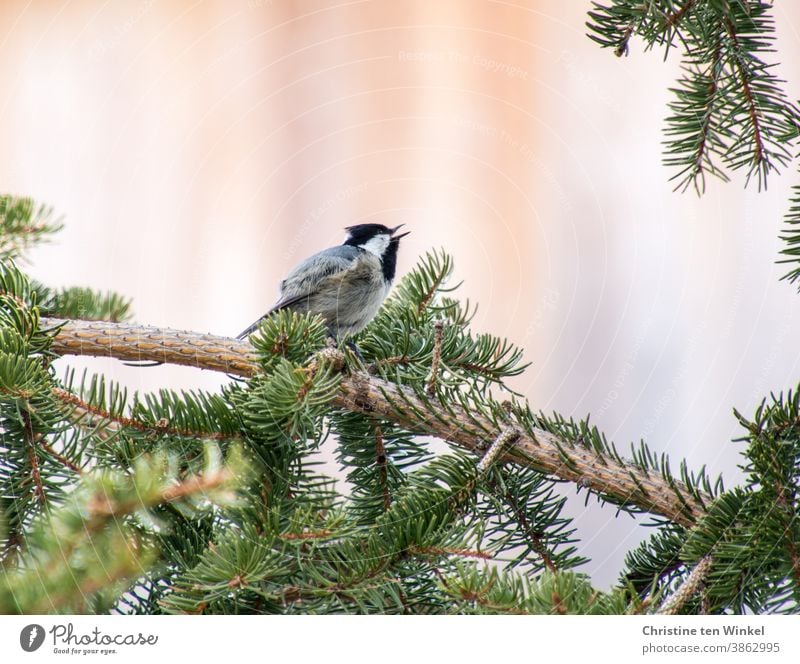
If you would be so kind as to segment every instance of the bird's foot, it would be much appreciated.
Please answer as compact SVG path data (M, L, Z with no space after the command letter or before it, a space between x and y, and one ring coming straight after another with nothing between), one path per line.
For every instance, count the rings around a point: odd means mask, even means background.
M346 342L346 346L351 350L358 359L365 368L367 364L365 359L357 345L353 340L348 339Z

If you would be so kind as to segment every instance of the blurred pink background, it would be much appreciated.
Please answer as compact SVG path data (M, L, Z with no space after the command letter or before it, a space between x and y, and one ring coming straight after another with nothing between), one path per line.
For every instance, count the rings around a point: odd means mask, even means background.
M766 193L743 189L739 174L728 186L712 181L704 198L674 193L661 159L661 131L678 65L632 42L630 57L618 59L585 37L588 2L418 1L239 1L13 2L0 3L0 190L52 204L67 224L54 243L31 253L31 272L45 283L114 289L133 298L136 318L144 323L234 335L273 304L279 280L301 257L342 240L342 227L365 220L407 225L412 232L401 249L401 275L428 249L443 246L454 255L462 295L480 304L473 328L505 336L523 347L533 367L513 383L538 409L591 418L622 449L642 437L657 452L724 476L729 487L741 480L733 406L749 415L763 395L797 385L800 302L794 288L779 280L778 235L794 174L773 178ZM637 521L584 502L582 495L568 505L592 562L585 568L603 588L615 580L625 552L649 532ZM129 369L114 361L70 360L71 365L109 373L133 389L216 387L225 377L184 368ZM780 70L793 100L800 96L800 5L775 2Z

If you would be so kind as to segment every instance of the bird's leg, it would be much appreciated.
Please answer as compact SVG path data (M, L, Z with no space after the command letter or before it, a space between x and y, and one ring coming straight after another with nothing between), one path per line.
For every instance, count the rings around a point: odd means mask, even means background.
M346 344L353 352L362 364L362 365L366 366L366 361L356 343L351 339L346 340Z
M366 366L366 361L356 343L352 339L348 339L343 343L352 351L363 366ZM338 348L339 346L339 339L332 329L326 326L327 334L327 342L328 346Z

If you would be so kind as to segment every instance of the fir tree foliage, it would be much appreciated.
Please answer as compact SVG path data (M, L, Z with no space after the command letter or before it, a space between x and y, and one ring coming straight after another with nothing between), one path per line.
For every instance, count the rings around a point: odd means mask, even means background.
M760 189L765 186L769 173L792 162L792 146L798 135L798 108L788 101L771 64L764 61L763 56L773 51L775 29L771 3L760 0L660 0L649 2L634 0L616 0L609 4L594 2L594 9L589 12L589 36L604 47L612 47L618 55L628 53L630 40L635 35L642 38L647 48L662 48L666 57L673 48L683 51L683 75L672 92L675 96L667 121L666 164L679 168L673 178L683 190L691 185L702 192L707 172L727 180L725 169L746 171L747 180L755 179Z
M108 612L115 606L130 583L152 565L156 557L152 536L162 527L162 521L151 509L166 502L186 516L209 509L211 505L224 506L235 500L235 493L229 489L247 472L245 462L235 454L230 454L227 465L223 465L218 449L208 445L203 473L196 476L180 477L178 458L164 454L139 456L130 473L98 470L81 478L62 504L50 507L30 523L26 531L22 550L14 560L4 559L5 572L0 578L0 605L4 612L46 613L57 612Z
M53 213L52 208L42 205L36 205L32 199L25 197L17 197L5 194L0 196L0 261L17 260L22 257L25 251L36 244L46 240L62 227L60 221L53 219Z
M630 39L638 35L649 48L662 48L665 59L673 48L681 49L683 73L673 93L665 134L665 163L678 169L673 178L681 190L693 185L699 195L704 191L706 173L728 180L727 171L742 169L763 188L770 173L791 163L795 156L799 114L796 104L789 102L767 54L773 51L775 29L772 3L759 0L658 0L654 2L615 0L609 3L595 2L589 16L590 37L602 46L613 48L618 56L628 55ZM748 484L723 493L720 483L712 493L705 478L701 478L707 492L717 497L700 523L689 531L672 523L628 555L624 578L636 592L654 597L676 590L702 558L712 561L702 594L683 607L685 611L745 611L796 612L800 595L800 565L798 521L798 394L790 392L762 404L752 422L735 413L747 432L744 470L748 473ZM783 278L793 282L800 280L800 189L795 187L783 235L782 263L794 266Z
M676 189L685 190L692 185L699 195L705 190L707 174L728 181L730 171L744 170L747 182L756 181L759 189L766 188L769 175L795 162L800 114L797 105L788 99L770 56L774 52L775 28L773 3L763 0L614 0L609 2L595 2L588 14L589 37L602 46L613 49L618 56L627 55L634 36L643 40L646 49L661 48L665 58L674 50L681 51L682 74L673 89L665 129L665 164L675 169ZM787 257L779 261L795 266L784 277L795 282L800 276L800 233L798 229L798 191L795 187L792 204L786 216L786 231L780 236L786 245L782 252Z
M70 319L99 320L122 322L131 318L131 301L114 292L102 292L83 287L74 287L55 289L50 289L35 282L31 282L37 294L37 301L41 316Z
M786 223L780 238L786 245L781 252L785 257L777 262L793 266L782 278L796 284L800 292L800 186L796 185L792 190L792 197L790 203L790 207L785 219Z
M440 251L428 253L397 287L373 322L356 339L364 360L345 348L331 349L321 319L284 311L270 317L250 339L261 370L245 381L232 381L218 392L161 390L148 394L132 393L99 375L55 370L52 343L61 328L41 324L45 287L32 283L13 261L3 261L0 274L0 612L243 613L645 613L676 597L701 560L713 560L701 590L679 606L683 612L797 611L800 576L797 554L798 399L795 392L761 407L752 421L745 420L747 484L732 490L681 463L679 477L673 477L668 459L639 444L627 459L588 421L536 413L504 383L525 369L521 351L502 338L470 330L474 308L453 298L451 258ZM563 508L571 491L533 465L498 460L507 452L524 462L514 444L520 435L555 437L564 468L578 467L576 453L590 451L599 466L624 462L645 496L649 477L665 478L677 502L700 501L705 511L693 526L654 518L654 536L630 554L618 585L601 593L580 570L586 555ZM392 400L393 418L343 406L338 396L343 379L354 372L403 388L382 395ZM477 456L456 446L444 447L423 434L432 418L450 422L457 408L469 418L465 425L482 437ZM642 511L610 489L591 493L617 510ZM331 477L320 464L320 449L331 450L345 479ZM111 306L94 313L114 317Z
M665 593L679 585L693 565L706 556L712 557L713 565L706 579L703 594L685 608L690 611L719 612L797 613L800 608L800 505L797 494L800 483L800 400L796 391L772 397L759 406L752 421L735 413L746 433L738 442L745 443L743 470L747 473L747 483L719 495L699 524L690 530L673 526L667 526L627 557L626 578L639 593L647 594L655 581Z

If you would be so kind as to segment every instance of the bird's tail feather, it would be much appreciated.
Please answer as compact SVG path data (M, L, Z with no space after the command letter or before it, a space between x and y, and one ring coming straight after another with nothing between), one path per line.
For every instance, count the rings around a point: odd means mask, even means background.
M260 324L264 319L266 317L261 317L239 334L236 338L239 340L243 340L247 338L251 334L257 330Z

